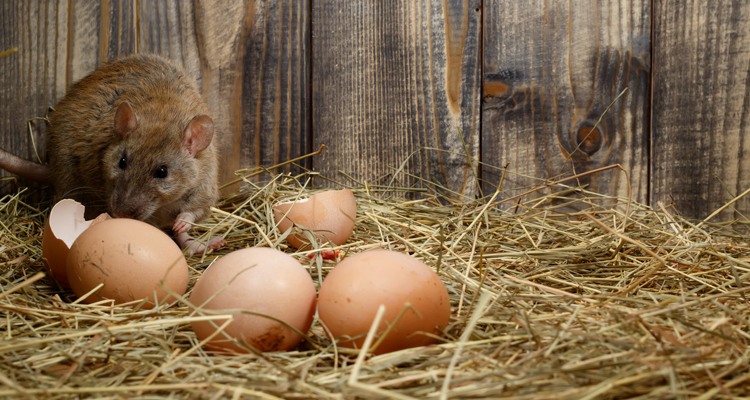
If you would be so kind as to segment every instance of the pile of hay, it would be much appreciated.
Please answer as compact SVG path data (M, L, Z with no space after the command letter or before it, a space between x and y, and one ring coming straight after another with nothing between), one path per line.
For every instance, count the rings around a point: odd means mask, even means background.
M191 314L185 304L151 310L116 307L105 301L92 305L80 304L48 277L38 278L42 271L41 236L47 210L25 203L23 193L0 200L0 397L5 398L261 398L265 399L354 398L443 398L578 399L611 398L729 398L750 393L749 351L750 323L745 282L750 275L750 243L733 225L690 222L664 207L658 209L577 189L578 195L558 205L557 195L509 200L504 191L478 201L440 202L432 187L403 196L403 190L351 186L359 202L355 233L341 249L344 256L380 247L411 254L436 270L448 288L454 312L441 344L375 356L338 349L315 320L308 339L293 352L230 356L213 354L200 347L190 327ZM189 257L191 285L215 258L240 248L271 245L301 260L317 284L337 262L320 258L314 249L296 252L285 245L269 207L280 200L316 193L305 176L280 175L223 199L210 219L195 228L201 233L226 237L227 246L211 254Z

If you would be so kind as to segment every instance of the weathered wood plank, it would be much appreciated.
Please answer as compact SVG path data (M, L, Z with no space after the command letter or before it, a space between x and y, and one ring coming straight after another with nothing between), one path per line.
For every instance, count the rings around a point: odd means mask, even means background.
M68 34L67 26L71 18L67 1L51 2L32 2L11 0L0 2L0 52L18 47L18 52L0 58L0 147L12 153L28 159L37 161L45 159L45 124L40 121L32 122L33 130L29 135L27 123L30 119L45 116L49 106L55 103L64 93L67 83L66 66L70 49L63 44ZM4 181L0 186L0 191L7 193L11 188L9 181ZM4 177L11 176L6 171L0 171L0 176ZM22 182L34 186L32 182Z
M510 189L539 184L539 179L555 179L620 163L630 174L633 199L641 201L648 200L648 152L650 53L650 2L646 0L591 0L570 2L534 0L486 0L484 13L483 162L498 166L510 165L503 188ZM602 193L627 197L627 180L618 169L580 178L575 184L588 185L589 189ZM500 180L501 170L485 167L483 173L485 193L494 191ZM627 91L603 117L595 132L590 131L605 110L627 86Z
M309 83L310 79L310 25L309 2L297 0L264 1L256 11L256 23L248 38L244 58L242 62L245 79L242 86L242 129L243 133L240 167L245 168L256 166L272 166L311 152L310 124L311 120ZM306 168L312 168L311 159L299 163ZM299 172L296 168L288 166L283 170Z
M345 2L330 0L320 0L313 3L313 116L314 148L324 143L329 149L314 160L315 169L328 177L346 181L337 171L342 171L360 180L383 184L390 183L390 175L408 158L405 172L442 183L455 192L473 196L475 184L459 134L460 129L472 159L477 160L479 147L479 86L481 70L480 32L481 12L479 1L453 0L404 0L389 2ZM412 185L415 181L402 173L394 180L397 185ZM447 151L420 150L427 147Z
M142 0L137 3L140 7L137 9L133 7L123 8L122 15L133 14L137 21L136 26L131 26L128 20L124 18L120 25L128 34L122 33L121 43L131 43L136 48L128 47L126 54L133 52L155 53L168 58L180 65L196 80L201 88L205 88L203 81L196 29L196 18L194 14L195 8L194 3L176 0ZM216 118L216 123L220 123L221 118Z
M44 124L36 123L33 142L27 135L26 120L44 115L70 85L107 60L137 51L157 52L179 62L198 79L211 104L226 140L222 146L225 181L236 168L272 164L301 155L325 142L330 149L313 161L317 170L331 177L340 169L362 180L388 182L387 175L413 153L405 171L470 195L475 187L457 131L460 127L473 158L479 156L479 84L482 64L478 35L484 25L482 160L499 167L509 161L514 172L537 178L564 176L620 162L631 174L634 199L641 201L675 200L677 208L687 215L704 216L750 186L747 135L750 7L735 0L692 0L680 5L661 0L654 3L654 37L653 160L648 163L649 143L650 4L644 0L562 2L486 0L482 12L479 1L403 0L395 3L314 1L314 147L310 127L310 3L285 0L230 2L199 0L184 2L176 0L36 1L0 1L0 51L19 46L19 51L0 60L0 146L29 159L44 158ZM624 196L627 192L622 174L612 171L579 180L594 190ZM604 117L597 132L586 141L583 136L625 86L629 90ZM492 191L500 176L496 169L483 168L484 192ZM528 185L534 180L512 175L505 187ZM401 174L394 184L409 185L416 181ZM725 220L739 215L730 209L718 217ZM750 204L741 200L737 209L745 214ZM652 170L653 189L648 193L649 166ZM447 150L457 154L420 149L427 147Z
M653 147L652 202L661 201L669 203L673 197L676 208L686 215L703 218L750 187L750 79L750 4L745 2L721 0L686 1L679 4L669 1L654 1L654 50ZM714 220L745 219L750 209L750 199L744 199L734 205L738 212L730 208L720 214Z
M102 15L107 13L108 6L112 3L69 0L68 6L69 18L67 22L68 36L67 48L66 89L97 68L103 60L103 54L101 54L103 47L100 43L100 34L107 31L106 24L102 25Z
M136 30L137 21L135 12L136 0L109 0L104 3L101 15L99 43L100 47L99 56L99 64L116 59L116 58L137 52L138 48Z

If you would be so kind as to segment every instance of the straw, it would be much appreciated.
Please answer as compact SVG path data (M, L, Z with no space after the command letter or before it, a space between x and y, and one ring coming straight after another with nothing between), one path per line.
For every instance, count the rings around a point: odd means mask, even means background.
M0 198L0 397L65 399L77 396L111 398L293 398L599 399L622 398L738 398L750 392L750 305L746 299L750 274L750 240L747 221L721 222L712 217L701 220L686 219L669 206L650 207L627 198L611 196L569 185L576 177L560 177L524 187L506 187L521 176L508 167L503 170L508 179L485 198L475 200L451 192L441 184L410 176L402 165L382 183L304 172L298 175L274 174L270 168L239 172L241 187L218 202L207 219L192 226L194 237L222 235L228 244L208 254L187 257L191 274L187 294L151 310L140 308L140 301L118 306L108 300L86 305L44 273L41 244L42 231L51 203L29 204L26 191ZM433 345L374 355L370 350L379 344L373 334L367 336L364 350L339 347L318 317L302 342L294 351L230 355L206 349L190 328L194 321L212 320L220 330L229 325L231 316L195 312L188 303L194 283L215 259L238 249L259 246L277 248L302 262L318 288L338 261L320 258L322 250L341 250L342 258L377 248L410 254L432 268L448 289L453 316ZM344 246L318 241L302 251L289 246L277 226L270 206L330 189L310 186L310 181L353 190L357 201L355 231ZM593 174L621 166L612 166L584 174ZM262 315L251 310L234 310L253 315ZM421 315L430 310L413 310Z

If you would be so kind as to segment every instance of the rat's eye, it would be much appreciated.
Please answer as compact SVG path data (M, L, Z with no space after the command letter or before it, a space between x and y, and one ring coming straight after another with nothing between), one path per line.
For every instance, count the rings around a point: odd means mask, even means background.
M123 155L119 161L119 165L118 163L119 168L124 169L127 167L127 159L125 155Z
M164 164L156 169L155 176L157 178L162 178L162 179L167 177L168 173L167 167Z

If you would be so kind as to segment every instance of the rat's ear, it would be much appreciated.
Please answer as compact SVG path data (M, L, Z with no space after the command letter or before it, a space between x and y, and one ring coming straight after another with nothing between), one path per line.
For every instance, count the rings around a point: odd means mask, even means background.
M120 135L123 139L127 137L128 134L134 131L137 125L137 119L136 114L131 105L128 101L121 102L116 111L114 122L114 129L116 133Z
M193 157L199 152L208 147L211 142L214 132L214 126L213 121L208 115L202 114L193 118L185 129L183 136L182 146L184 151Z

